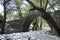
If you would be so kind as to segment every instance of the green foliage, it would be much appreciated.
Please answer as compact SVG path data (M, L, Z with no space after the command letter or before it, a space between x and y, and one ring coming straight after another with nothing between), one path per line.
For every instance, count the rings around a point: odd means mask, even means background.
M23 17L29 14L29 10L33 7L27 3L25 3L26 2L26 0L13 0L15 2L11 3L11 1L8 2L7 5L10 5L10 7L9 8L13 6L13 8L11 8L12 9L14 8L14 10L11 11L9 10L7 11L7 20L9 20L9 21L13 19L14 20L14 19L17 19L20 18L21 16ZM58 9L60 9L60 0L57 1L57 0L48 0L53 5L54 8L57 6ZM32 1L37 7L41 7L40 5L40 0L29 0ZM42 0L42 8L44 8L45 9L45 6L46 6L46 0ZM46 26L46 23L44 19L42 19L42 22L43 22L43 26ZM52 10L51 8L52 8L51 6L47 7L47 10L51 11ZM40 18L37 18L38 20L37 22L38 22L38 25L40 25L40 23L41 21ZM13 5L11 5L12 3ZM10 4L11 3L11 4ZM49 5L49 4L48 4ZM50 9L51 9L51 10ZM1 16L1 15L0 15Z

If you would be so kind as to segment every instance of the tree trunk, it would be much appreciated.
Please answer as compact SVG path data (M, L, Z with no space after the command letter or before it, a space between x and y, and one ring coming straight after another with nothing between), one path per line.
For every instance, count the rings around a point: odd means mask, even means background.
M36 31L38 26L37 19L38 18L36 18L33 24L33 29L32 27L33 32L35 29Z
M49 25L50 27L54 27L58 34L60 35L60 30L59 32L60 29L57 25L53 18L51 17L49 13L45 12L47 11L42 8L36 7L30 0L26 0L32 7L33 5L33 9L30 10L37 10L41 12L42 16L46 21Z
M2 26L1 30L1 34L2 34L6 33L4 31L6 20L6 4L5 0L4 1L4 5L3 3L4 7L4 16Z

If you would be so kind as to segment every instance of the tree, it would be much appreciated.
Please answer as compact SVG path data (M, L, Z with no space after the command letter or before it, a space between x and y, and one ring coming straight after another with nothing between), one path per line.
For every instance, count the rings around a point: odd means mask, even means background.
M4 33L6 21L6 12L7 14L6 9L6 4L11 0L4 0L3 4L4 8L4 12L3 21L1 30L1 34L4 34L5 32Z
M1 33L2 34L6 33L4 31L6 20L6 0L4 0L4 5L3 3L4 7L4 17L2 26Z
M26 0L32 7L33 5L33 9L31 10L36 10L40 11L43 16L42 16L47 22L50 26L50 27L54 27L59 35L60 35L60 30L59 32L60 28L56 25L56 23L53 19L49 14L49 13L44 10L43 8L39 8L34 5L31 1L27 0Z

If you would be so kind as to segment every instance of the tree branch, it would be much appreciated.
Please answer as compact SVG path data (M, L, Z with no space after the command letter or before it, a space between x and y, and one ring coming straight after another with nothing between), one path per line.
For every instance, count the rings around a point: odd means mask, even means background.
M26 0L32 7L33 5L33 8L29 10L37 10L42 12L46 11L42 8L36 7L31 1L27 0Z
M50 5L54 11L55 11L55 10L52 4L47 0Z
M42 8L36 7L31 1L27 0L26 0L32 7L33 5L33 9L36 10L40 11L42 15L43 13L43 16L42 17L46 20L50 27L54 27L59 35L60 35L60 30L59 32L60 28L56 25L56 23L49 13L47 12Z
M31 6L36 7L31 1L27 0L26 0Z
M45 10L46 10L48 2L48 0L46 0Z

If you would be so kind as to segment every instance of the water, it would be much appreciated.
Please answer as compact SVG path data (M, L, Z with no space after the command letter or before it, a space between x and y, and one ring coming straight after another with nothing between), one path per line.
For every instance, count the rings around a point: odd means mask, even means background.
M24 32L20 33L18 33L6 34L0 35L0 40L60 40L58 37L47 35L43 34L39 31L32 31L28 32L22 33Z

